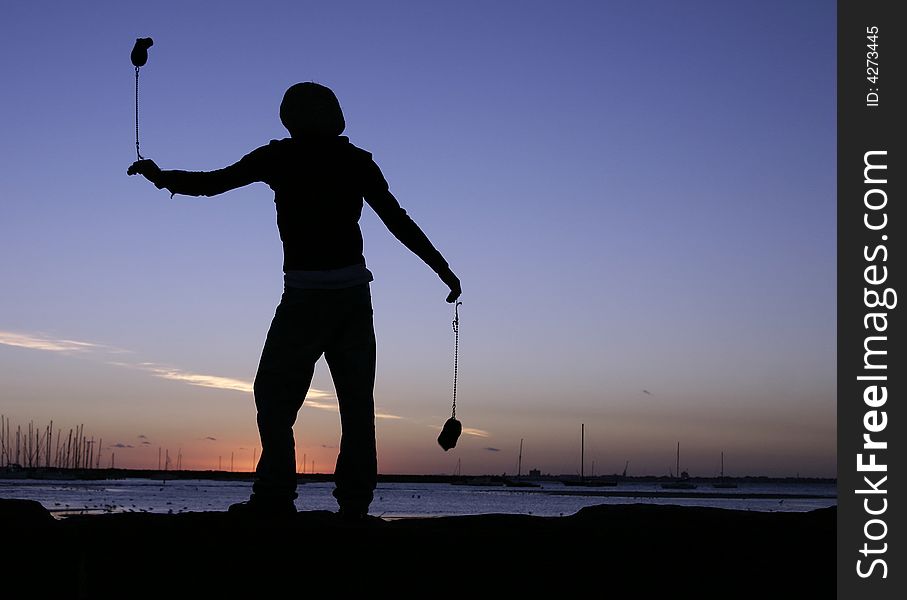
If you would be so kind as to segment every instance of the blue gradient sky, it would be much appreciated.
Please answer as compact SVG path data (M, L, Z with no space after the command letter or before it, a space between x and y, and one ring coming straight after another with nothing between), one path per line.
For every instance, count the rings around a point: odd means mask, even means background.
M157 466L157 448L182 449L184 465L205 468L232 454L246 468L257 440L249 383L283 282L271 190L261 183L214 198L174 197L124 173L134 156L133 72L128 55L137 36L156 40L142 74L142 151L164 168L200 170L222 167L273 138L285 137L276 112L285 88L311 79L335 89L345 112L350 140L373 152L399 200L447 258L463 281L459 417L473 432L446 454L433 441L449 410L452 337L445 286L366 209L362 220L378 336L379 465L382 472L452 472L460 459L464 473L515 472L520 438L525 438L523 466L553 473L579 472L579 423L586 423L586 468L601 472L668 473L679 440L683 465L694 475L716 475L722 450L728 474L835 475L835 4L831 2L247 2L6 2L0 32L0 165L0 412L20 423L84 424L124 466ZM340 430L330 376L322 362L296 428L299 450L320 472L332 469Z

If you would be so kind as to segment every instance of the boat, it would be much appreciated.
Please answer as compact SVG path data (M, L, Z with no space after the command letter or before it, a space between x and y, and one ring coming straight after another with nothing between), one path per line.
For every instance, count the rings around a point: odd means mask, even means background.
M502 487L506 485L505 481L506 478L499 476L471 476L469 477L465 477L461 480L451 482L451 485L475 486L484 487Z
M732 481L725 477L724 472L724 454L722 450L721 455L721 469L719 481L715 483L711 487L721 489L733 489L738 487L737 483Z
M678 441L677 446L676 463L677 473L679 474L679 478L673 481L662 483L661 487L665 489L696 489L696 485L690 481L690 477L687 471L680 472L679 459L679 454L680 444Z
M504 478L504 483L502 484L506 487L525 488L538 488L542 486L537 483L532 482L518 479L516 480L512 479Z
M593 476L587 480L584 474L584 423L581 426L581 470L579 479L561 479L561 484L568 486L597 487L609 487L616 486L617 482L612 479L594 478L594 461L593 464Z
M530 488L536 488L541 487L540 484L521 480L521 467L523 443L523 439L521 437L518 461L518 473L516 479L512 479L504 478L504 485L507 487Z
M589 478L585 479L575 480L565 479L561 480L561 483L566 486L577 487L575 486L590 487L612 487L617 486L617 482L611 479L595 478Z

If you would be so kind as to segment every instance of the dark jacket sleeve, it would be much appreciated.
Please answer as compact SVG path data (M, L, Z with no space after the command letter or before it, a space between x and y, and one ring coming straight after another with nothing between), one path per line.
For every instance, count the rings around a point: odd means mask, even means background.
M213 196L259 181L264 181L266 176L268 146L264 146L251 152L235 163L224 168L212 171L197 171L167 170L161 171L160 175L154 183L159 188L165 188L173 194L180 194L192 196Z
M410 218L389 190L389 186L379 168L369 156L364 167L364 199L372 208L394 236L410 250L418 256L437 273L449 269L448 264L440 253L432 244L416 223Z

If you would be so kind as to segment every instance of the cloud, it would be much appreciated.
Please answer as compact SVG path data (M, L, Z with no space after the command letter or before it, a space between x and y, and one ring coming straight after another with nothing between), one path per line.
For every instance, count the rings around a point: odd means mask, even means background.
M401 420L405 418L403 417L391 414L385 413L376 412L375 417L379 419Z
M56 339L39 334L23 334L0 330L0 344L16 347L38 350L68 353L79 353L99 349L115 350L108 347L91 343L65 339Z
M490 447L485 447L484 450L491 452L498 452L502 451L498 448Z
M186 383L195 386L251 393L253 391L252 382L245 380L190 372L179 369L146 362L133 365L134 367L148 372L156 376L164 379Z
M477 437L487 438L492 435L487 431L475 428L462 428L462 434L469 435ZM430 427L436 430L441 431L442 427L435 425L430 425Z
M306 406L318 409L324 410L339 411L338 404L332 403L320 402L311 398L308 394L303 405ZM310 388L309 392L310 394L314 391L319 392L313 388Z
M157 377L201 387L248 393L253 393L253 382L248 380L191 372L176 368L162 365L155 363L146 362L133 365L122 363L118 364L146 371ZM329 392L315 388L310 388L306 396L305 405L324 410L338 410L336 404L318 401L320 399L331 399L334 395ZM399 418L391 415L383 418Z
M210 436L207 436L203 439L205 440L216 441L218 440L214 437Z
M490 433L484 430L473 428L463 428L462 433L468 435L485 438L490 437Z
M148 439L146 435L142 434L141 434L137 436L139 439L142 439L147 440Z
M337 404L332 402L322 402L313 398L333 398L332 394L311 387L306 397L303 407L307 406L321 410L327 410L335 412L339 412L339 408ZM400 416L376 411L375 416L378 419L402 420L405 418Z
M151 445L151 442L146 440L141 442L143 446L144 445Z
M147 372L156 377L200 387L247 393L253 393L253 382L249 380L193 372L153 362L143 362L137 363L107 360L107 364L124 368L137 369ZM80 341L51 338L40 334L22 334L0 330L0 345L5 345L24 348L65 353L76 353L99 352L109 354L122 354L130 351L103 345ZM331 392L314 388L309 388L304 405L317 409L338 412L338 406L335 402L324 402L335 398ZM403 417L384 412L376 412L376 419L403 419ZM148 439L143 434L138 439ZM473 432L469 435L481 435Z
M135 447L129 444L119 443L115 443L117 444L113 444L108 448L132 448Z

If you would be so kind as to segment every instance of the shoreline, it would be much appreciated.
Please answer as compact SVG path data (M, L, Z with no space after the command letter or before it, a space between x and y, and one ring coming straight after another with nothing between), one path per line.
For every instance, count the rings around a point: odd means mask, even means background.
M187 479L252 481L255 473L247 471L185 470L133 469L120 468L110 469L61 469L50 467L11 468L3 467L0 471L0 480L61 479L83 479L87 480L126 479L180 480ZM378 474L378 483L465 483L486 480L493 486L516 480L536 483L574 481L579 479L579 475L571 474L544 475L535 477L508 475L391 474ZM690 477L688 482L704 485L722 482L733 483L788 483L837 484L836 478L812 477L776 477L748 475L732 477ZM590 482L600 482L604 486L620 483L665 483L677 480L669 476L644 475L640 476L601 475L584 478ZM312 474L297 474L298 483L333 481L333 473L316 473Z

